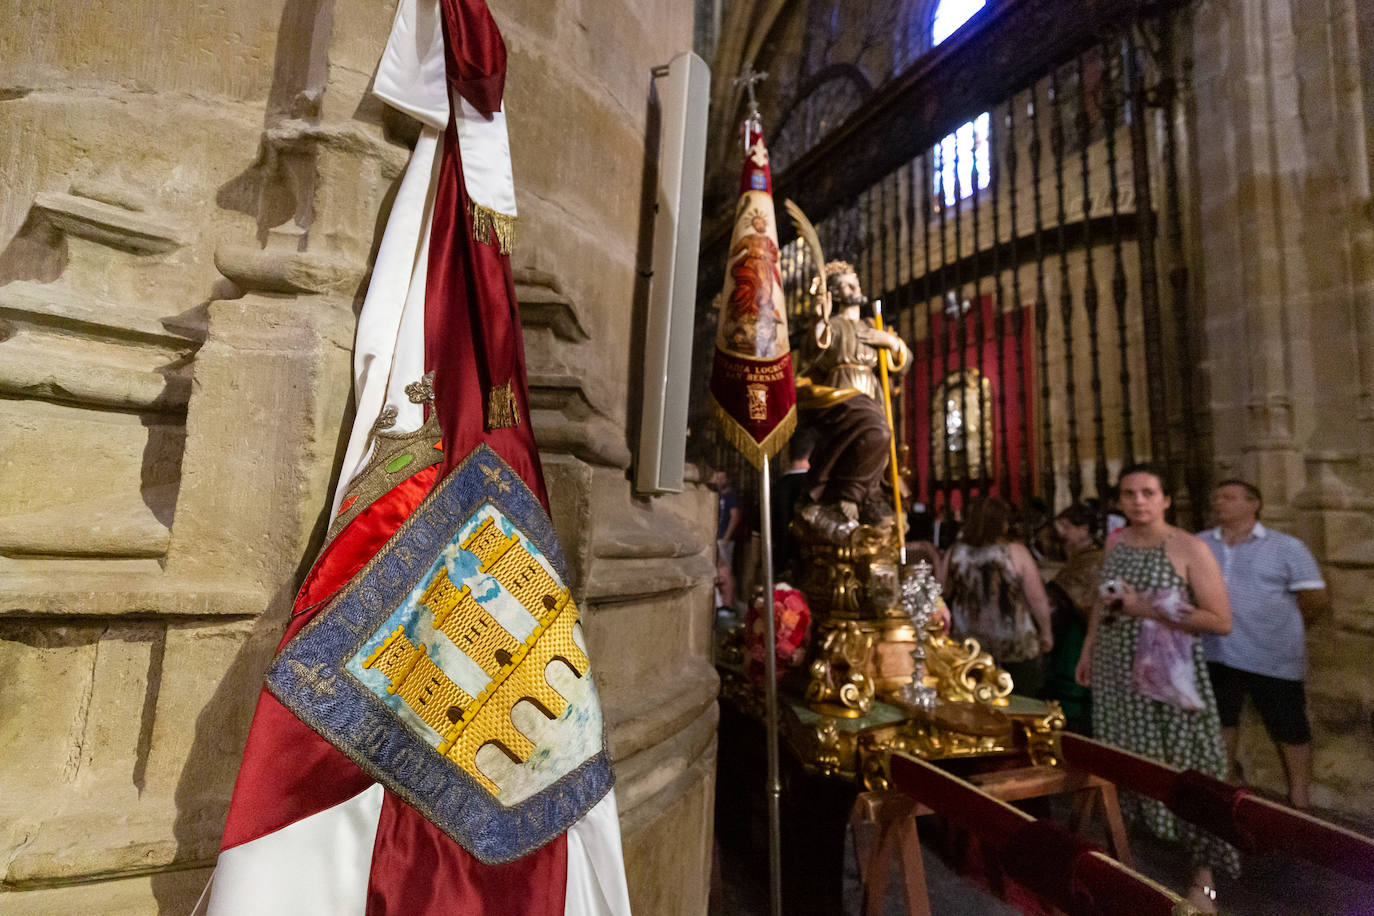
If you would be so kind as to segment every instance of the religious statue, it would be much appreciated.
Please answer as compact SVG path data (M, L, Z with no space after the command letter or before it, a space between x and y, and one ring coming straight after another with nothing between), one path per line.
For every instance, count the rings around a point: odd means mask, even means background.
M823 294L838 311L826 318L827 308L818 308L818 320L807 338L802 373L798 380L798 407L818 436L806 489L814 508L807 508L808 522L836 541L842 541L861 524L877 524L893 515L891 498L883 498L882 486L890 455L891 434L882 400L884 396L876 372L880 356L887 353L889 373L903 374L911 364L911 352L897 334L879 329L860 313L867 301L854 268L844 260L826 263L826 289Z
M854 266L842 261L825 262L816 229L792 201L783 202L814 264L825 268L810 287L815 301L815 325L808 330L797 364L796 392L803 425L816 434L806 485L789 527L801 553L802 588L812 615L805 701L820 722L797 733L809 744L802 755L822 773L855 772L873 789L885 785L884 755L893 749L932 758L1004 752L1015 745L1012 717L1000 710L1012 688L1011 679L975 641L956 642L943 633L940 588L928 557L908 560L894 495L886 488L897 484L889 399L892 376L908 372L914 356L899 336L883 328L878 307L865 316L867 302ZM726 318L756 323L766 311L760 291L777 278L766 272L774 250L742 232L734 291L745 290L726 305ZM1063 716L1049 707L1020 723L1034 759L1043 759ZM898 709L905 719L873 722L881 701L885 718ZM863 727L840 729L836 722L863 719ZM742 208L737 214L747 230L749 213Z

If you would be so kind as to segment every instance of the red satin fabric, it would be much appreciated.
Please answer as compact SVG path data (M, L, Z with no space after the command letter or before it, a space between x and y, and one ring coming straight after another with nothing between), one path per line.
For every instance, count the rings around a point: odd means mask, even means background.
M260 693L220 847L224 850L260 837L354 797L374 781L333 746L297 718L264 688ZM286 644L391 536L431 487L437 468L432 466L404 481L358 515L325 550L312 569L298 595L292 617L279 645Z
M409 806L387 792L379 822L367 900L367 914L470 913L485 916L528 913L537 916L556 916L563 912L566 883L566 835L514 863L496 867L484 866ZM223 850L251 841L356 796L373 784L373 779L262 689L222 840ZM289 641L392 535L424 496L436 477L437 465L410 477L367 509L345 528L316 562L298 596L295 612L281 643Z
M351 522L315 563L302 586L282 644L290 640L385 543L431 489L481 442L490 446L522 477L547 511L548 499L531 429L524 352L508 258L494 244L474 244L454 121L450 116L435 200L425 305L425 365L435 372L435 405L443 433L444 461L402 482ZM556 916L564 911L567 863L566 835L521 859L501 866L484 866L407 804L387 792L378 826L367 900L367 914L463 913L478 916ZM374 781L265 691L260 696L221 846L227 850L356 796ZM483 113L499 110L504 84L506 47L482 0L441 0L449 86ZM484 428L488 389L509 381L521 417L518 427L489 431Z
M506 71L506 49L499 31L485 3L480 0L439 0L444 30L447 78L449 87L484 114L491 115L500 109Z
M344 755L298 719L264 688L259 697L223 834L221 848L225 850L256 839L355 797L375 782Z
M313 611L330 598L359 571L379 551L433 487L440 466L433 465L412 475L365 509L326 547L311 569L298 592L293 611L293 619L279 646L284 646L309 619Z
M548 498L532 432L523 342L509 264L493 240L474 244L455 126L451 117L446 133L436 192L426 288L425 344L426 369L434 371L435 403L442 431L444 448L443 474L463 460L478 444L486 443L513 467L548 511ZM509 382L519 411L519 425L487 431L485 418L490 388Z
M494 237L474 242L454 117L450 114L436 187L425 298L425 368L434 372L435 406L442 432L444 457L437 479L441 479L479 444L486 443L520 475L548 512L547 494L531 428L524 351L508 257L501 254ZM379 823L368 893L367 914L459 913L486 916L558 916L564 911L567 873L566 834L527 856L502 866L483 866L409 805L387 793ZM490 114L499 108L505 73L505 46L482 0L441 0L449 86L480 110ZM521 421L516 427L486 430L485 417L490 388L509 383Z
M379 822L366 910L367 916L387 916L391 914L461 914L465 916L564 916L566 888L566 833L534 853L504 865L482 865L406 803L387 792Z

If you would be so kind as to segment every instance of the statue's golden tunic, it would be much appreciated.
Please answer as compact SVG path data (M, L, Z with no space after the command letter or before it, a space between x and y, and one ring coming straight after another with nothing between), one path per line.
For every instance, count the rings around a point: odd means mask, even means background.
M829 324L829 346L822 348L812 340L815 352L811 377L828 388L850 391L865 395L876 402L880 401L881 393L877 376L879 355L884 351L865 342L864 338L873 330L865 321L836 316L831 318ZM889 368L894 373L904 372L909 364L909 350L901 343L898 353L893 355ZM835 396L835 402L853 397L852 392Z

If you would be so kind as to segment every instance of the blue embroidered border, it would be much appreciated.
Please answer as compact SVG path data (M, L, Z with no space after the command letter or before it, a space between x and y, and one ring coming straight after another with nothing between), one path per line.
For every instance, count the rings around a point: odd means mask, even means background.
M520 477L490 448L482 444L427 497L373 559L277 656L267 674L267 687L288 709L353 760L359 767L418 810L484 864L499 864L525 856L565 832L612 788L613 778L603 730L601 750L548 788L509 808L502 805L465 772L405 726L390 709L343 668L413 589L463 523L486 502L496 506L535 544L566 583L566 561L547 514ZM496 479L483 472L482 463L499 470Z

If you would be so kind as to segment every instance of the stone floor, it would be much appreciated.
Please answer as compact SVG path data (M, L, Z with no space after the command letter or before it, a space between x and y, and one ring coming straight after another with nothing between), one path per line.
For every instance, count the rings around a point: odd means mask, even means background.
M1286 916L1305 913L1314 916L1351 916L1374 913L1374 888L1309 863L1281 858L1246 856L1240 880L1220 880L1219 899L1223 913ZM769 913L767 890L766 835L755 824L753 830L720 830L709 916L755 916ZM987 889L953 871L925 839L936 831L923 830L923 853L932 911L935 916L997 916L1019 912L990 894ZM1189 880L1187 857L1179 850L1133 830L1131 839L1139 871L1172 888L1183 888ZM861 902L857 868L851 849L847 848L844 878L844 914L859 914ZM894 863L894 870L883 912L887 916L905 914ZM1067 805L1054 801L1048 814L1059 819L1067 816ZM784 836L784 856L796 853L787 850Z

